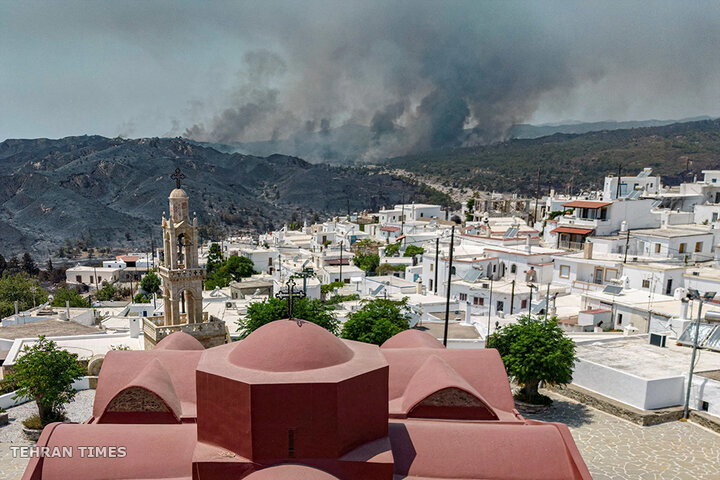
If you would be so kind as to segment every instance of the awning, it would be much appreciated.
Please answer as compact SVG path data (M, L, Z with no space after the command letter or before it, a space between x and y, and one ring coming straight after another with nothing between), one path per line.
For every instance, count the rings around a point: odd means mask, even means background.
M595 209L604 207L608 206L612 204L612 202L589 201L581 200L575 200L577 201L572 201L568 203L563 204L563 207L576 208L586 208Z
M558 227L550 232L556 234L562 233L573 234L586 235L592 233L593 229L582 228L572 227Z

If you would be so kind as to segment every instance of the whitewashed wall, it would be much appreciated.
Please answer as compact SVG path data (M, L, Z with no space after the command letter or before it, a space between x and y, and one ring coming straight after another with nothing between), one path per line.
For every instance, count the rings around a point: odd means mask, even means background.
M576 363L572 383L605 396L638 408L647 410L682 405L684 401L683 393L684 377L680 376L652 380L643 378L589 361L579 359Z

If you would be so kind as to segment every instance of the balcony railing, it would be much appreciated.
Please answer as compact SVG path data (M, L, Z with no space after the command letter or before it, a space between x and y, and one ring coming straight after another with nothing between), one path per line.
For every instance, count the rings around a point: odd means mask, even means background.
M578 251L583 249L583 243L579 242L575 242L564 240L560 240L558 244L559 247L567 250L571 250Z

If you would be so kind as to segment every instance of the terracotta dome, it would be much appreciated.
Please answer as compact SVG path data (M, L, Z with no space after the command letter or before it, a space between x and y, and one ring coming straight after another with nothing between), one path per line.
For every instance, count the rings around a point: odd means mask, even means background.
M294 464L280 465L274 466L257 471L247 476L246 479L259 480L338 480L338 477L317 469L305 466Z
M204 350L202 343L194 337L184 332L177 331L171 334L166 337L159 342L157 344L153 349L160 350Z
M442 349L445 348L443 344L434 337L422 331L414 329L409 329L395 335L382 344L380 348L438 348Z
M173 190L172 191L169 197L170 198L188 198L188 195L183 189L177 188Z
M352 359L353 351L340 339L321 327L311 322L303 322L299 325L295 320L278 320L263 326L252 333L235 347L229 356L229 361L238 367L270 372L292 372L325 368L345 363Z

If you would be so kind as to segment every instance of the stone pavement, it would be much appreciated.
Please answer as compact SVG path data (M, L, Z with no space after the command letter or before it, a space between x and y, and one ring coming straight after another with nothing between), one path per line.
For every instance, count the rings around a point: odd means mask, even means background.
M9 409L10 424L0 427L0 480L15 480L21 478L28 462L28 458L13 458L11 445L31 444L23 437L21 424L22 420L37 412L37 407L32 401ZM94 400L95 390L85 390L77 393L75 400L66 407L66 414L70 421L81 422L86 420L92 415L92 405Z
M674 422L642 427L550 392L543 392L555 400L553 407L542 413L524 415L538 420L560 422L567 424L592 475L595 480L634 480L657 479L720 480L720 435L688 422Z

